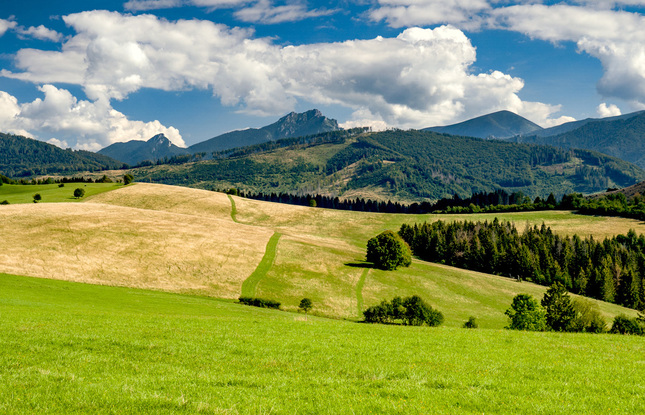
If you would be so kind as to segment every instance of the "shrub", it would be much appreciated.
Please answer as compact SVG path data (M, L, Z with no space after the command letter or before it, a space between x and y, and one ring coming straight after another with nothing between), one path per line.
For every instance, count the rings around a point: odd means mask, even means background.
M433 326L437 326L443 323L444 317L440 311L434 309L419 297L415 295L407 298L396 297L390 302L384 300L378 305L367 308L363 313L365 322L372 323L384 323L409 325L418 326L424 325Z
M82 188L76 188L73 194L76 199L84 197L85 193L85 190Z
M410 249L405 241L397 234L389 230L384 232L369 240L367 246L367 261L372 263L377 267L384 270L393 270L401 266L408 267L411 263L411 254Z
M0 202L0 205L8 205L11 204L7 201L9 200L2 200L4 201Z
M268 308L279 309L281 304L281 303L273 300L258 298L242 296L238 299L240 303L247 305L263 308Z
M572 305L575 315L569 324L568 331L577 332L601 333L606 331L606 323L601 316L598 305L597 304L585 299L575 299Z
M38 193L37 193L33 195L33 198L34 202L37 202L42 200L42 196Z
M473 329L478 328L478 325L475 317L474 316L470 316L468 320L463 324L463 328Z
M124 185L126 185L131 184L134 180L134 179L133 175L129 174L125 174L123 177L123 181Z
M619 334L637 335L641 335L645 334L643 328L640 323L638 319L631 319L623 315L615 316L610 333Z
M510 324L506 327L509 329L518 330L539 331L543 331L547 328L545 315L545 311L535 299L530 294L519 294L514 297L510 308L506 310L505 314L510 318Z
M60 188L62 188L66 185L64 183L60 183L58 186Z

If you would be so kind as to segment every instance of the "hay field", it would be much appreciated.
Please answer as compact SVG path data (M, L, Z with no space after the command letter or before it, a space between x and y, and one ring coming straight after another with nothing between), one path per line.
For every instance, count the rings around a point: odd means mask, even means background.
M360 318L360 309L397 295L419 294L445 313L447 326L460 326L471 314L479 318L481 327L500 328L506 324L504 313L515 293L526 292L540 297L546 288L527 283L519 283L503 278L417 261L410 268L389 272L364 268L365 246L368 239L385 229L397 230L401 224L435 220L492 220L495 216L515 222L521 230L525 223L536 224L546 223L558 232L589 234L600 238L633 229L645 233L644 224L628 219L578 216L567 212L539 212L491 215L397 215L340 211L276 204L239 198L202 190L140 183L97 195L84 203L38 204L0 206L1 233L0 272L37 277L180 292L193 292L223 298L238 298L245 280L251 277L254 295L280 301L286 310L295 311L302 297L310 297L314 302L313 314L350 319ZM601 302L601 308L608 320L618 313L635 315L633 311ZM273 241L271 261L262 261L272 236L279 234ZM236 223L231 216L233 200L236 206Z

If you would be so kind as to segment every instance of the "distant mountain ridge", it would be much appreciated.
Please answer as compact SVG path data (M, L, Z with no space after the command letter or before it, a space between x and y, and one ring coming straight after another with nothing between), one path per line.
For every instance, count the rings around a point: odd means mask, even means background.
M534 134L538 131L544 130L543 128L527 119L509 111L499 111L493 113L474 118L463 122L446 126L426 127L422 130L453 135L483 138L508 138L520 135Z
M158 134L146 141L134 140L122 143L115 143L102 149L98 153L104 155L131 165L135 165L145 160L152 161L189 153L186 149L176 146L163 134Z
M582 121L579 127L556 135L548 136L537 135L517 137L511 140L515 142L551 145L567 149L572 148L594 150L635 164L641 168L645 168L645 111L634 113L608 119L588 120Z
M276 122L261 128L254 128L232 131L193 145L187 148L182 148L174 145L163 134L159 134L146 141L136 140L120 143L115 143L97 152L131 165L135 165L147 160L151 161L162 160L167 157L199 153L206 153L208 159L211 153L235 148L244 147L285 138L305 136L340 130L338 123L335 119L326 118L317 108L303 113L292 112L281 118Z
M203 152L210 153L238 147L243 147L279 139L311 135L327 132L339 130L340 128L336 120L327 118L317 108L303 113L297 113L293 112L281 118L277 122L258 129L254 128L233 131L190 146L187 150L191 153L198 153Z

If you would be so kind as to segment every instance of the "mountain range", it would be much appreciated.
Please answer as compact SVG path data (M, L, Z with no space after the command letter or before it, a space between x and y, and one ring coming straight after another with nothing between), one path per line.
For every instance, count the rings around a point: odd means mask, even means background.
M489 139L494 138L499 139L513 137L518 135L533 134L537 131L544 130L540 126L510 111L501 111L474 118L460 123L444 126L429 127L422 130L453 135L465 136Z
M134 140L123 143L115 143L99 151L99 153L131 165L135 165L146 160L154 161L179 155L205 153L207 159L213 153L233 148L249 146L269 141L278 140L284 138L305 136L340 130L337 120L326 118L319 110L314 109L301 113L292 112L281 118L277 122L261 128L254 128L232 131L193 145L187 148L182 148L174 145L163 134L157 135L146 141Z

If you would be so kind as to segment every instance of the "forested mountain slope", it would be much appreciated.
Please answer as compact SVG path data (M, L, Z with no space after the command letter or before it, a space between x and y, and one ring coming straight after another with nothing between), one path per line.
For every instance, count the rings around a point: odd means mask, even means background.
M584 150L565 150L552 147L446 135L431 132L394 130L385 132L354 135L340 134L308 145L296 144L280 148L252 147L218 155L218 159L176 166L154 166L132 170L137 180L211 188L237 187L247 191L298 193L315 193L343 197L409 200L435 199L456 194L465 197L477 192L505 189L511 191L520 191L531 197L574 192L590 193L604 190L609 187L625 187L645 179L645 171L629 163L595 152Z

